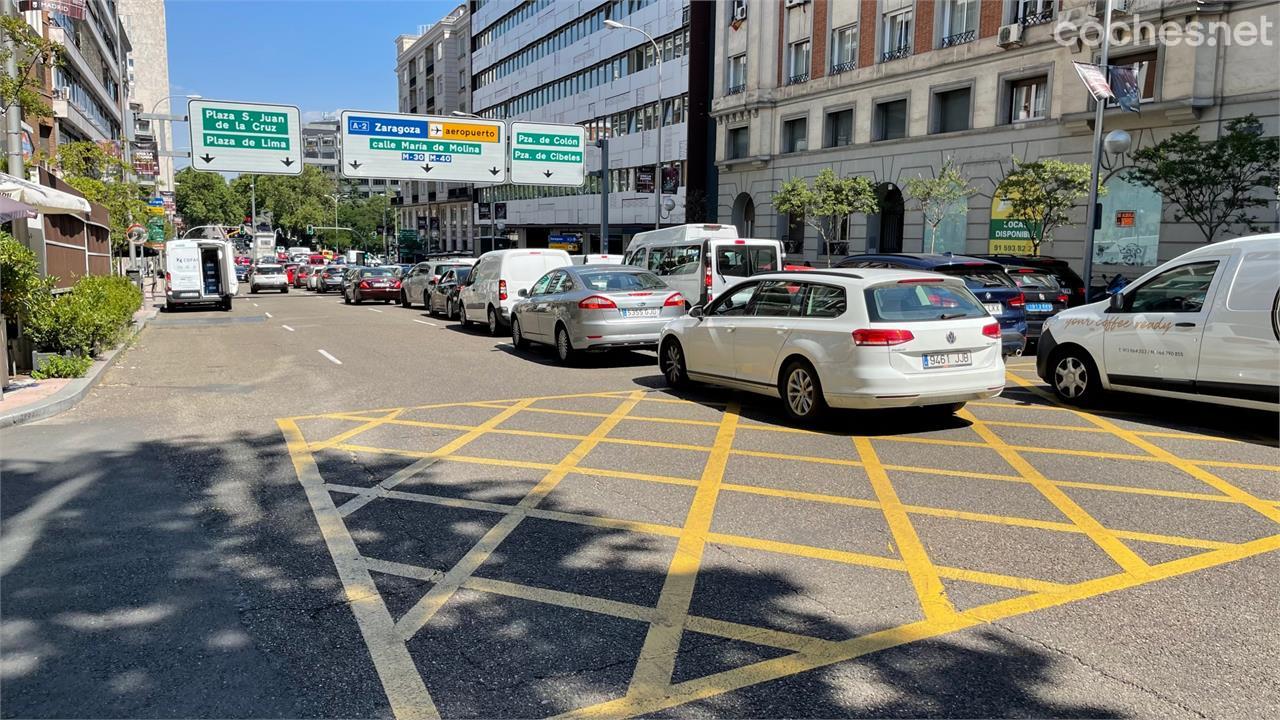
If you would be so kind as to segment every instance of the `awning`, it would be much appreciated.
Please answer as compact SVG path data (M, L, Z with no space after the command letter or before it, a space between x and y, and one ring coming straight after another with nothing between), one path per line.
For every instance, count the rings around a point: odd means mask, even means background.
M19 202L28 205L45 214L73 214L83 218L91 212L89 201L82 197L41 185L4 173L0 173L0 194Z
M0 222L9 222L13 220L24 218L35 218L38 212L31 206L13 199L6 195L0 195Z

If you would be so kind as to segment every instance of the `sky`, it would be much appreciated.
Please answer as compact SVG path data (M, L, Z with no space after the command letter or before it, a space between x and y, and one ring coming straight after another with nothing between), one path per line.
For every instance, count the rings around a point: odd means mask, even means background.
M341 109L397 111L397 92L395 38L402 34L417 34L420 25L432 25L464 0L165 0L171 93L177 95L198 94L210 99L288 104L301 108L304 122ZM175 149L190 148L187 125L175 124L173 130ZM178 98L171 102L175 113L184 112L184 103ZM176 160L176 167L185 167L189 162Z

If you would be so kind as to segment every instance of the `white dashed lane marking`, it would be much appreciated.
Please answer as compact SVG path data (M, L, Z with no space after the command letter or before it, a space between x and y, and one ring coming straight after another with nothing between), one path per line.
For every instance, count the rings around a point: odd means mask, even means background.
M335 357L324 349L319 349L318 352L327 359L333 363L337 365L342 365L342 362Z
M291 332L295 332L295 329L287 325L282 325L281 327Z

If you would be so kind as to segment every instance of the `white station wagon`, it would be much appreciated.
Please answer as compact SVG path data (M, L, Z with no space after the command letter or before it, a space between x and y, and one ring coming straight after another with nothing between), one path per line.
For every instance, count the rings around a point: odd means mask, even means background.
M1000 327L959 278L925 272L873 269L833 269L761 274L729 288L708 305L666 324L660 339L658 365L671 386L699 381L781 398L788 414L797 421L814 419L829 406L843 408L880 408L918 406L943 414L955 413L967 401L999 396L1005 384Z

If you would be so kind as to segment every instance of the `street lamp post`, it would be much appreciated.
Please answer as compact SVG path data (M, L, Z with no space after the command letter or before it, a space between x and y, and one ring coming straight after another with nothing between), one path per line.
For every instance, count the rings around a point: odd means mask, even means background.
M155 115L158 111L159 105L175 97L184 97L189 100L197 100L203 97L198 94L191 94L187 95L172 95L159 99L153 106L150 114ZM166 151L164 136L164 132L156 131L158 151L157 154L157 169L161 159ZM164 122L159 120L152 120L157 123Z
M662 127L664 119L664 110L661 86L662 58L661 48L650 34L636 27L620 23L614 20L610 19L604 21L604 25L612 29L632 30L640 33L651 43L654 49L657 71L657 79L656 86L658 98L658 110L654 174L655 230L660 227L662 209L661 196L661 175Z
M1085 303L1089 303L1092 284L1093 260L1096 228L1099 224L1098 188L1103 140L1103 125L1106 101L1100 98L1096 103L1094 123L1094 131L1091 160L1091 171L1087 211L1086 240L1083 252L1083 277L1085 288ZM1113 0L1106 0L1104 13L1101 51L1099 65L1106 71L1108 65L1113 5Z

